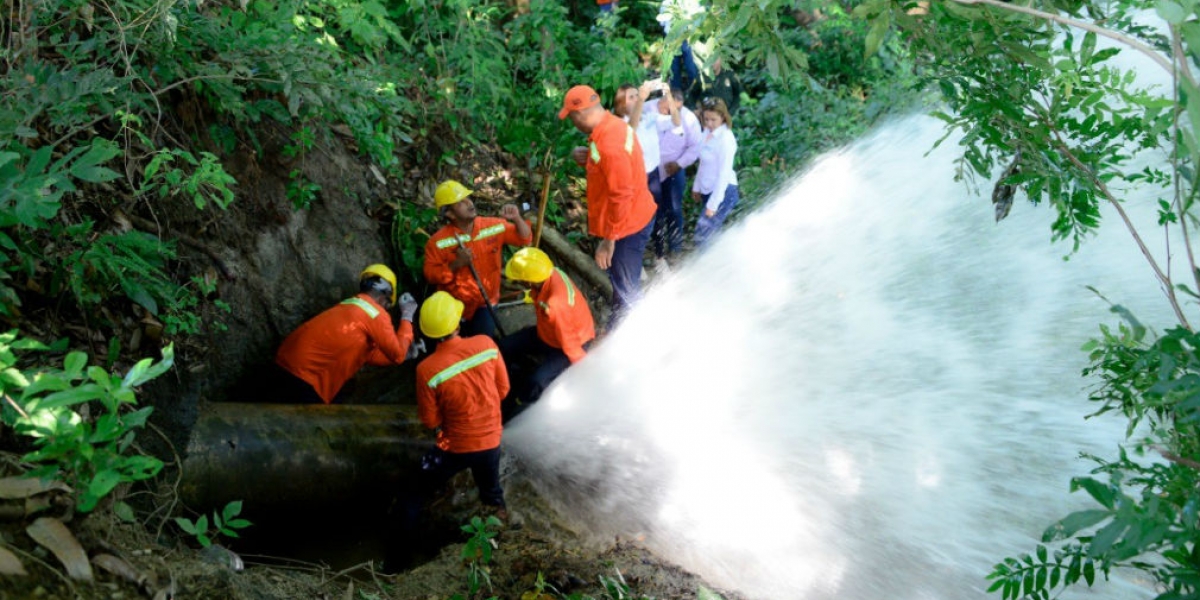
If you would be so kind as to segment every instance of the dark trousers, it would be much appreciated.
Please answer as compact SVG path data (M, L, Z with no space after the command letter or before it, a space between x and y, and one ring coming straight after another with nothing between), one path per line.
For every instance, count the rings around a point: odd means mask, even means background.
M669 253L676 254L682 251L683 235L683 197L686 185L686 179L685 170L681 169L676 174L661 180L659 193L655 197L658 208L655 218L653 236L653 245L655 256L661 258L665 257Z
M464 453L453 453L434 447L422 457L419 473L413 485L400 494L400 513L397 524L401 531L416 531L424 505L455 475L465 469L470 469L478 491L481 503L491 506L505 507L499 473L500 447L488 450Z
M631 307L642 297L640 279L642 268L642 258L654 224L652 219L642 230L620 239L616 240L610 267L607 271L613 286L612 314L607 327L611 330Z
M685 40L681 43L680 52L672 59L671 70L671 87L681 90L686 94L691 86L699 77L699 71L695 62L692 50L688 42Z
M570 360L561 349L555 348L547 344L538 336L536 327L529 327L509 335L498 342L498 346L506 364L512 386L509 395L502 406L505 422L514 417L530 405L538 400L547 387L571 365Z
M321 404L323 400L309 383L301 379L277 364L271 364L273 371L269 374L270 380L274 382L273 389L265 392L262 399L266 402L307 404L312 403ZM341 395L340 391L335 400Z
M420 479L418 486L423 491L426 498L442 487L455 475L465 469L470 469L478 491L480 500L483 505L505 507L503 491L500 485L499 465L501 453L499 446L494 449L464 453L451 453L435 447L425 454L422 459Z
M475 312L470 319L463 320L460 333L461 337L468 337L476 335L486 335L496 339L496 324L491 312L487 306L480 306Z
M389 546L385 563L385 570L391 570L400 565L398 556L403 555L402 546L421 535L421 517L425 504L455 475L465 469L471 470L482 504L489 506L505 507L503 491L500 485L499 464L501 453L500 447L483 451L464 453L450 453L435 447L422 456L419 474L412 486L400 492L398 502L388 520L389 534Z

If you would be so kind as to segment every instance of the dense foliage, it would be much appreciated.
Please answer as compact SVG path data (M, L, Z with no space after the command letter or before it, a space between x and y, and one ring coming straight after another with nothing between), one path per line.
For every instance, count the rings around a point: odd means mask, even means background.
M163 463L139 453L133 438L152 411L136 405L134 389L171 368L173 342L223 325L210 317L231 309L218 298L215 277L182 260L181 245L204 247L159 216L185 214L209 224L242 209L248 184L242 162L281 168L285 204L303 211L324 200L321 184L307 177L305 166L321 160L325 149L347 137L380 178L404 179L412 168L428 178L484 147L506 152L531 171L566 174L560 188L582 173L566 158L579 133L553 117L568 86L588 82L610 99L618 86L660 75L683 38L693 43L706 67L719 50L749 84L750 94L738 119L748 209L763 201L772 187L811 154L857 136L910 90L901 47L891 42L869 59L860 51L870 30L848 18L849 7L808 8L801 19L789 4L718 1L664 40L656 1L624 1L618 15L599 18L592 2L449 0L386 3L375 0L119 0L102 4L79 0L10 3L0 19L0 317L0 396L4 425L27 437L19 444L35 474L71 483L80 511L94 510L118 485L155 476ZM391 198L367 209L389 220L394 262L407 277L419 272L420 250L434 223L432 210L415 198ZM243 525L229 507L218 516L178 522L203 545ZM623 582L604 582L610 597L631 597ZM140 323L151 343L128 336L127 323ZM164 351L159 362L133 357L157 346Z
M1055 238L1072 240L1076 249L1101 222L1102 208L1108 207L1140 247L1177 320L1157 334L1119 305L1112 308L1122 321L1101 327L1101 336L1088 346L1092 363L1082 374L1096 385L1090 397L1099 406L1095 414L1117 413L1128 419L1128 441L1115 458L1091 456L1096 465L1091 474L1072 480L1071 490L1084 490L1098 507L1073 513L1049 527L1033 552L1002 560L990 575L992 590L1007 598L1052 598L1074 584L1092 584L1119 568L1141 570L1155 582L1159 599L1191 598L1200 592L1200 556L1196 549L1200 424L1198 340L1189 321L1195 318L1198 283L1191 238L1196 225L1195 199L1200 95L1191 67L1200 43L1195 2L1080 2L1005 3L992 1L923 3L870 0L858 10L872 19L875 32L896 25L910 44L924 74L940 89L947 108L940 115L951 129L962 131L961 175L986 180L999 176L993 196L1001 219L1016 188L1034 203L1050 203L1058 217L1051 226ZM1138 226L1126 206L1148 193L1158 212L1157 225ZM1149 86L1147 77L1167 81L1166 86ZM1165 253L1151 253L1149 246L1165 247Z

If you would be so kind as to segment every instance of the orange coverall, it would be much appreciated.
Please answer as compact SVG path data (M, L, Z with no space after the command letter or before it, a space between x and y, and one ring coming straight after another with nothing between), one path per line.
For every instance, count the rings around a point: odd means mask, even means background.
M585 296L578 290L565 273L556 268L534 297L538 337L549 346L562 350L573 365L587 355L583 345L595 338L594 320Z
M494 304L499 301L502 266L502 251L505 244L516 246L527 246L531 241L531 237L523 238L518 234L515 225L503 219L490 217L475 217L473 231L468 235L452 224L445 225L430 238L425 247L424 275L426 279L440 291L445 291L464 303L463 318L470 319L485 303L469 267L464 266L456 270L450 270L450 264L455 260L460 242L471 251L476 270L487 292L489 303Z
M429 428L439 428L437 446L443 450L453 453L465 453L494 449L500 445L502 432L501 401L507 395L510 385L504 362L495 343L489 336L480 335L466 338L454 337L441 341L434 352L418 364L416 372L418 415L422 423Z
M412 323L403 320L394 331L389 313L366 294L359 294L326 310L304 323L285 339L278 350L275 359L278 365L300 379L310 384L326 404L330 403L345 383L366 363L381 366L399 364L404 361L413 337Z
M635 234L646 227L657 211L657 206L648 188L641 147L637 141L635 131L622 119L607 112L605 117L592 131L589 137L588 156L586 163L588 222L589 234L605 239L616 240Z

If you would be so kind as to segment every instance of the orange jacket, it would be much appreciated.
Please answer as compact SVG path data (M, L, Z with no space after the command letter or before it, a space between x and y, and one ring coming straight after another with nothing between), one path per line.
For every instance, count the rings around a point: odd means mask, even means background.
M464 338L455 336L440 342L434 352L418 364L416 372L418 415L422 423L429 428L439 429L437 445L444 450L455 454L494 449L500 445L502 431L501 400L508 393L510 386L505 364L494 341L488 336L480 335Z
M525 246L531 242L531 237L523 238L518 234L515 225L503 219L477 216L474 221L473 231L468 236L452 224L445 225L430 238L425 247L424 275L426 279L440 291L445 291L464 303L463 318L468 319L485 303L469 267L465 266L452 271L449 265L455 260L460 241L472 252L474 265L487 291L491 305L498 302L501 284L502 250L504 245Z
M604 118L592 131L589 137L588 156L586 163L588 218L588 227L590 235L613 240L624 238L641 230L654 218L657 208L648 187L642 151L634 130L623 120L607 112Z
M585 296L575 286L564 272L556 268L549 278L544 282L534 298L538 336L545 343L555 348L561 349L573 365L587 355L582 345L595 338L594 320Z
M278 350L275 359L277 364L300 379L310 384L326 404L330 403L344 384L366 363L382 366L403 363L413 336L412 323L403 320L393 332L391 316L367 294L359 294L326 310L304 323L286 338Z

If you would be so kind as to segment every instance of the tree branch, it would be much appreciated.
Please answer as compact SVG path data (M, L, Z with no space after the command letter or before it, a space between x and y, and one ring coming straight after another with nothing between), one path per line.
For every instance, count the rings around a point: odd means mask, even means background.
M998 9L1030 15L1061 24L1091 32L1103 37L1110 39L1134 49L1144 54L1169 73L1175 76L1176 67L1152 47L1132 37L1100 27L1095 24L998 0L949 0L958 4L969 5L984 4ZM1189 73L1185 73L1189 81L1195 84Z

